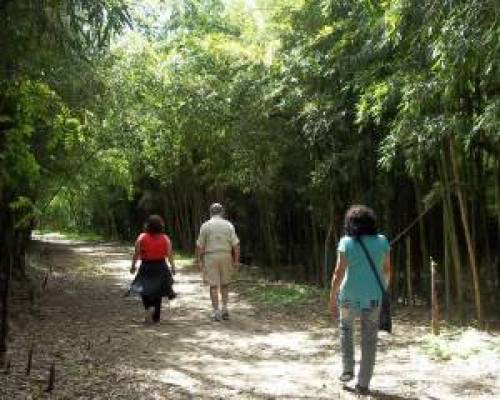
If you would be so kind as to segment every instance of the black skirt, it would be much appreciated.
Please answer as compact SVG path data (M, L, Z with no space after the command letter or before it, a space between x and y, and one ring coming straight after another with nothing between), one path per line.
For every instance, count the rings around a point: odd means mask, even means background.
M130 287L130 292L145 296L156 297L167 297L171 299L175 298L175 294L172 287L174 282L169 268L164 260L159 261L142 261L137 274Z

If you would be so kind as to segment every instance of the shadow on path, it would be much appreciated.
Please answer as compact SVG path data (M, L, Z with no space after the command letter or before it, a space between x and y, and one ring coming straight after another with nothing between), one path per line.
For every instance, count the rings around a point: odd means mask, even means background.
M203 286L198 273L187 263L179 263L176 285L179 298L163 306L161 324L144 326L141 302L137 297L122 297L133 277L128 273L132 248L117 244L65 241L55 237L43 237L34 243L34 254L38 252L41 264L52 266L53 274L41 299L39 317L19 321L11 347L18 350L13 359L13 368L5 389L0 389L0 396L8 393L9 398L42 398L47 367L53 361L57 367L56 390L50 398L107 399L333 399L349 399L358 397L337 383L336 378L340 373L336 329L318 326L315 321L283 319L246 301L236 293L230 294L231 321L220 323L210 321L208 289ZM373 391L366 398L391 400L426 398L441 384L437 373L440 367L414 357L415 336L425 328L397 326L396 335L381 338L379 359L373 380ZM24 377L26 351L31 342L36 344L32 376ZM451 390L438 392L438 398L458 398ZM425 379L417 371L425 367ZM15 392L7 392L9 387L18 388ZM491 378L485 385L495 381Z

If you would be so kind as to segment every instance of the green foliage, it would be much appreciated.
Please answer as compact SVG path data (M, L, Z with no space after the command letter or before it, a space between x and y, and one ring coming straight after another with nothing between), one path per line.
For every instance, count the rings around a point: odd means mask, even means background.
M30 23L20 21L18 33L8 17L19 17L22 7L11 2L1 15L9 31L22 45L6 48L17 68L3 83L5 97L0 114L1 132L13 132L0 138L0 188L14 203L19 195L30 199L52 225L130 238L134 236L147 212L162 213L176 244L190 249L209 201L225 201L246 247L243 251L266 263L300 265L312 280L326 279L321 266L323 240L332 222L335 241L342 233L341 216L350 203L369 203L382 215L381 227L390 237L403 229L427 203L437 204L459 184L451 182L449 141L457 144L457 160L475 237L485 276L494 275L492 250L498 240L499 195L498 158L500 150L499 120L498 5L492 0L443 2L423 1L268 0L255 2L210 0L144 1L128 8L121 1L109 0L99 3L72 1L65 15L60 2L46 3L39 20L29 2ZM426 265L427 247L436 259L444 260L444 238L450 232L431 214L421 222L419 234L412 230L414 247L422 249L413 265ZM134 17L133 27L107 45L111 34L130 22L129 12ZM449 207L457 228L462 222L455 213L455 199L451 196ZM300 295L285 290L270 302ZM37 37L52 39L38 49Z
M500 341L495 337L483 332L471 328L465 329L454 329L449 330L438 336L430 335L425 337L421 347L424 353L434 360L443 361L449 361L456 358L467 359L482 352L489 353L498 349Z
M41 68L40 72L51 74L51 63L65 59L70 59L77 62L82 58L88 60L103 53L109 44L112 34L131 22L126 6L122 0L107 0L96 2L81 0L74 0L68 1L58 0L41 2L37 0L25 0L21 1L5 1L0 10L0 18L3 28L3 34L0 43L3 54L9 56L2 59L0 73L3 78L5 74L15 74L36 73L35 68Z
M244 271L241 271L235 283L238 291L245 294L249 299L269 307L280 308L292 307L297 308L310 305L317 303L318 299L322 294L321 290L313 286L281 281L272 281L262 278L257 279L255 276Z
M259 282L258 287L254 289L256 298L264 304L284 306L292 304L299 304L312 299L312 290L308 290L309 288L295 284L288 283L280 285L278 284L271 284L263 282Z
M0 232L1 253L5 256L0 259L0 285L4 288L4 277L19 276L25 273L24 253L31 231L38 220L46 215L46 208L52 197L58 193L66 182L75 180L95 142L86 120L100 93L99 77L96 71L97 59L105 55L112 35L130 22L125 2L118 0L107 0L96 2L74 0L34 1L6 1L0 4L0 21L2 28L0 39L0 144ZM0 337L0 349L4 351L6 337ZM13 272L8 272L12 266Z
M0 169L4 186L14 192L24 192L29 195L36 193L40 188L43 175L60 173L68 165L62 165L61 157L73 150L77 146L80 129L80 122L72 116L69 110L57 95L45 83L28 80L7 85L4 94L5 108L15 110L9 118L8 128L4 130L5 140L3 144L5 150L1 153L0 162Z
M452 352L450 348L450 344L446 341L438 340L435 337L431 337L422 347L423 351L432 359L442 361L448 361L452 359Z
M33 231L33 235L50 235L57 234L68 240L82 241L91 242L95 242L104 241L105 239L103 236L99 235L94 232L89 232L85 233L76 231L72 232L66 229L62 232L54 232L53 228L45 230L46 229L37 229Z

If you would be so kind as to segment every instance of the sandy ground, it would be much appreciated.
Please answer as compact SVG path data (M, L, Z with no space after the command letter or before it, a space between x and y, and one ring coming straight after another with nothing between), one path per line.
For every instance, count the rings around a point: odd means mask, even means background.
M31 313L16 312L27 300L13 296L15 318L11 332L9 374L0 374L0 399L190 399L350 399L359 397L341 386L336 378L340 373L339 353L336 328L301 316L282 318L279 313L270 313L236 294L231 294L231 321L210 322L208 289L203 286L198 273L188 264L181 265L175 280L179 298L163 306L163 321L158 325L144 326L142 306L138 297L122 297L131 278L129 274L131 247L108 243L92 243L72 241L53 235L38 238L35 248L39 264L52 271L47 283ZM393 335L380 334L378 359L370 395L364 398L382 399L495 399L500 392L500 341L498 335L467 330L452 343L463 355L439 362L431 359L421 348L430 330L399 313ZM51 393L45 393L51 364L55 366L55 387ZM30 345L33 345L33 360L29 376L25 374Z

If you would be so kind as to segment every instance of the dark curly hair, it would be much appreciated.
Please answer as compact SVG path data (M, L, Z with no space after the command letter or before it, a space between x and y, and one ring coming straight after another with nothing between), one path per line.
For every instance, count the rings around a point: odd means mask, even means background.
M149 233L162 233L164 229L164 222L161 216L157 215L150 215L147 220L145 224L145 231Z
M376 225L377 217L374 210L364 205L352 205L347 211L345 215L345 221L344 226L346 235L350 236L373 235L377 234L377 230Z

